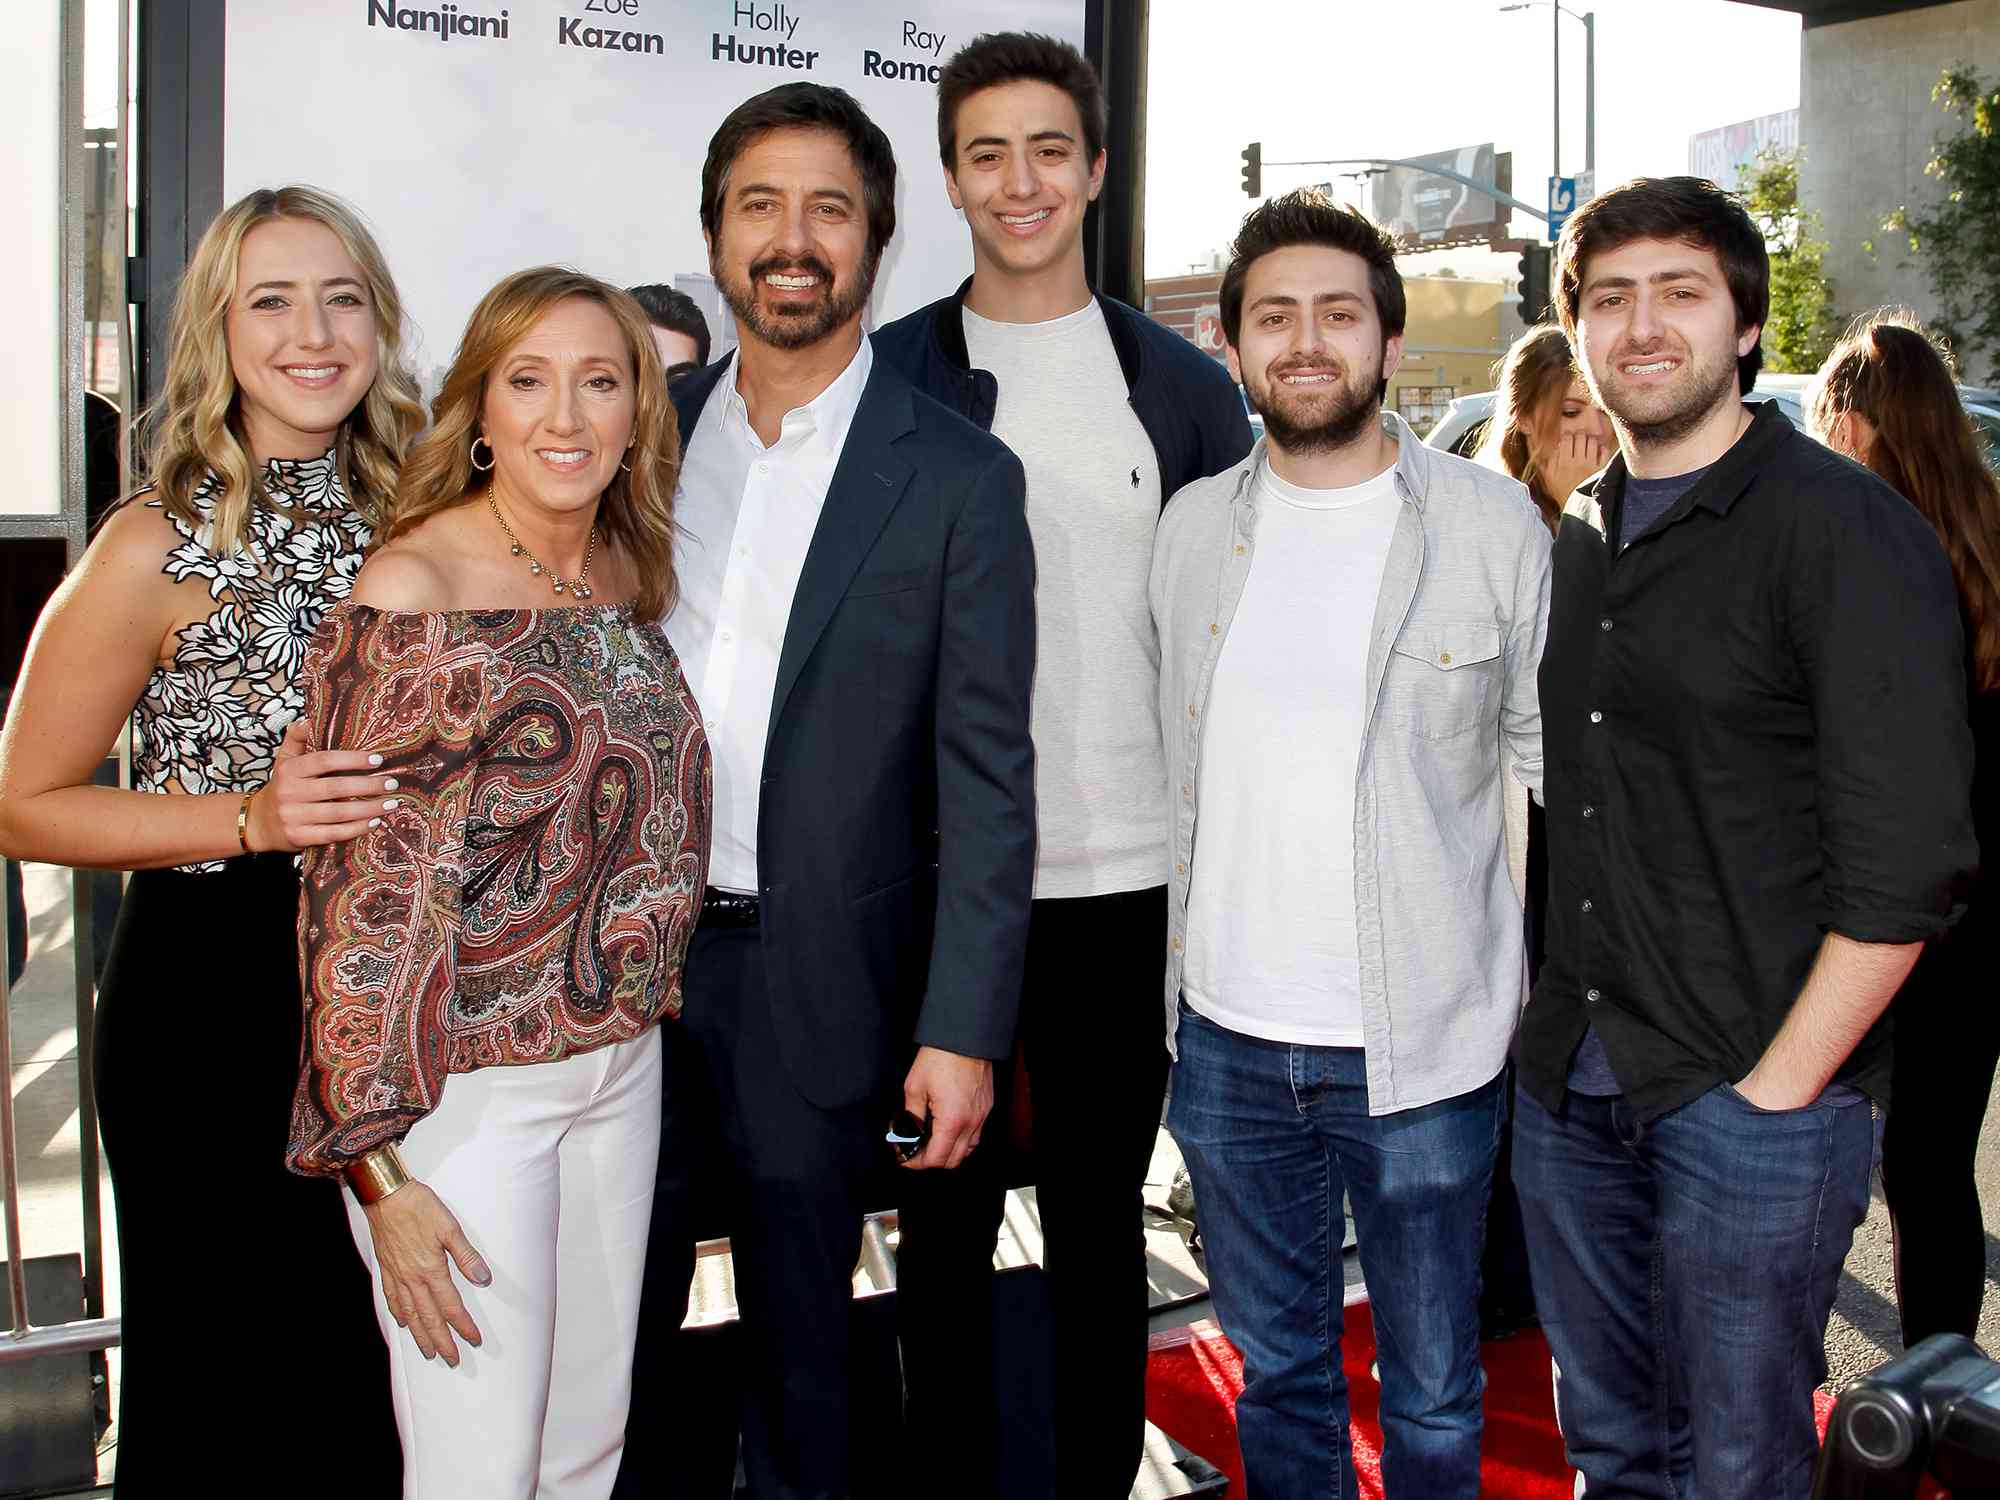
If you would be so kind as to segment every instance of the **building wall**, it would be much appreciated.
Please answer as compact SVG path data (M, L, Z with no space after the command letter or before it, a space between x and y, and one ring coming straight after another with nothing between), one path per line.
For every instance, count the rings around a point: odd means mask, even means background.
M1936 313L1926 271L1909 257L1906 240L1880 231L1881 218L1899 206L1935 202L1939 188L1924 172L1934 138L1945 130L1950 119L1931 101L1931 89L1945 66L1968 62L1992 86L2000 72L2000 0L1958 0L1894 15L1809 28L1803 32L1801 98L1801 202L1819 213L1830 248L1826 264L1837 308L1847 316L1886 303L1908 303L1923 317ZM1862 245L1871 238L1878 253L1871 259Z

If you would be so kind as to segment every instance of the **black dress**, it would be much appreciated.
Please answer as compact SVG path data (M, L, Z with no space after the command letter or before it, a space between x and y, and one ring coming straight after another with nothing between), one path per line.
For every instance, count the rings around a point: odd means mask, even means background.
M402 1483L386 1356L374 1317L369 1277L354 1247L337 1183L288 1173L285 1152L302 1037L297 938L298 881L291 855L261 855L133 875L120 914L97 1006L94 1073L101 1129L116 1204L124 1329L116 1473L119 1500L200 1492L395 1497ZM265 480L300 517L259 512L247 551L220 556L176 519L182 542L162 560L165 573L206 580L215 610L181 632L171 667L155 670L136 708L135 787L164 794L247 791L265 782L284 728L301 708L296 675L322 612L349 592L369 532L347 503L331 457L271 463ZM210 486L194 497L207 517Z

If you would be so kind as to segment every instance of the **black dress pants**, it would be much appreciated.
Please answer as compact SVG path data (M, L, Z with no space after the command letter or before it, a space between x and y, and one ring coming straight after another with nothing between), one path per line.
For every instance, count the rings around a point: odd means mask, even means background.
M1999 953L1989 904L1976 900L1959 924L1944 938L1927 946L1893 1004L1894 1054L1890 1104L1883 1140L1882 1179L1893 1230L1899 1315L1906 1348L1937 1332L1956 1332L1975 1339L1986 1281L1987 1244L1975 1175L1975 1156L2000 1054L2000 1008L1991 999Z
M1029 1377L1052 1382L1058 1496L1121 1500L1131 1489L1142 1456L1148 1308L1141 1192L1159 1125L1166 1070L1164 990L1166 890L1157 888L1094 897L1037 901L1032 905L1020 1023L1033 1123L1032 1167L1042 1225L1054 1330L1055 1368ZM995 1496L998 1426L993 1379L992 1259L1004 1207L1012 1080L1003 1064L996 1079L996 1104L977 1151L955 1172L910 1174L902 1195L897 1301L905 1377L913 1493L942 1494L946 1474L955 1500Z
M727 1422L733 1414L714 1401L720 1381L683 1357L692 1343L683 1333L696 1237L730 1234L742 1341L741 1420L745 1473L753 1500L843 1500L850 1495L850 1302L863 1225L865 1188L894 1105L872 1102L824 1110L800 1094L779 1052L757 927L700 927L694 933L685 967L679 1043L668 1052L668 1134L680 1123L696 1144L659 1186L642 1304L627 1448L615 1496L728 1496L728 1476L686 1473L680 1455L713 1444L681 1444L692 1422ZM689 1108L676 1110L676 1087Z

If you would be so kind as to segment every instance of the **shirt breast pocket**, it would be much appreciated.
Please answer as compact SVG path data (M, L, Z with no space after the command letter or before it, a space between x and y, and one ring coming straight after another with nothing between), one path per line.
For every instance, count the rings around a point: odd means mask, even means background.
M1444 623L1405 630L1393 647L1384 695L1387 721L1393 729L1425 740L1446 740L1465 734L1496 717L1502 668L1500 631L1493 623Z

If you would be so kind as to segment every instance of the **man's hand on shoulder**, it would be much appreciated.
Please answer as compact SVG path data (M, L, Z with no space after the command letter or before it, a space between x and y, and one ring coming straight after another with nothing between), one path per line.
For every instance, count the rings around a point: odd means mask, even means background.
M931 1121L931 1136L923 1152L904 1165L913 1170L958 1167L979 1142L980 1132L994 1102L993 1063L987 1059L970 1057L927 1046L920 1048L905 1081L904 1106L913 1116Z

